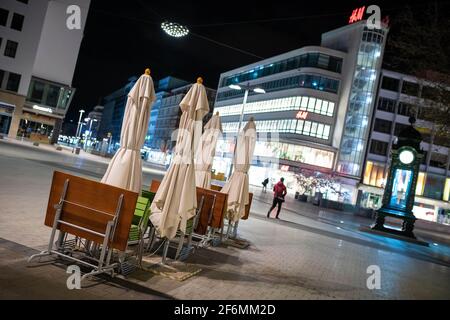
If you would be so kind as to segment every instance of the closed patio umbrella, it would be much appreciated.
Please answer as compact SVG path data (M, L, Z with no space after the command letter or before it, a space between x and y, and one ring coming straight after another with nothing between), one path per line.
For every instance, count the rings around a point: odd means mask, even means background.
M195 156L195 168L196 186L209 189L211 185L211 172L213 160L215 154L217 141L222 131L221 121L218 113L216 113L207 123L204 128L204 132L201 137Z
M129 92L122 125L120 140L120 147L110 162L101 182L136 192L140 192L142 185L142 168L141 149L143 145L147 131L151 107L156 98L154 88L153 81L150 75L150 70L146 69L144 74L140 77Z
M245 207L249 202L249 183L248 172L253 155L256 141L256 128L255 123L252 118L251 118L240 133L239 133L237 141L236 150L233 160L234 170L230 178L222 189L222 192L228 193L228 209L227 218L234 222L238 221L245 213Z
M161 236L171 239L175 236L178 229L185 232L187 221L195 215L195 210L197 205L194 160L194 151L200 139L202 128L202 119L209 111L209 106L205 88L202 83L202 79L200 78L192 86L180 104L182 112L173 159L168 170L163 178L153 201L151 208L152 212L151 221Z

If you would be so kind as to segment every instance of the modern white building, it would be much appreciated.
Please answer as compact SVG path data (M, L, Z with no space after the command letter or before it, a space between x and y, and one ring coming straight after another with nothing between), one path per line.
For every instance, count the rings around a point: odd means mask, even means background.
M3 0L0 4L0 134L6 134L10 137L22 136L47 143L52 132L56 132L52 139L57 139L61 125L75 91L72 87L72 80L77 60L90 3L90 0Z
M399 132L409 125L408 119L411 115L417 118L415 128L421 132L423 139L420 147L425 151L425 156L421 165L415 192L416 196L413 209L414 215L418 218L450 225L449 205L450 185L450 140L437 137L435 125L420 118L427 112L428 102L434 98L433 84L416 77L382 69L382 78L379 87L367 156L362 182L359 187L361 191L360 206L368 208L379 209L390 163L390 155L393 143L397 138ZM401 180L399 190L406 188Z
M267 134L274 134L270 140L259 139L255 149L256 158L250 169L250 182L257 185L267 177L278 180L281 176L285 177L288 187L295 188L294 172L307 169L316 172L327 173L338 177L341 190L347 194L343 197L331 193L326 195L327 199L355 204L357 199L358 187L363 169L367 144L386 37L388 30L383 24L381 29L368 29L365 20L322 34L321 46L308 46L223 73L220 77L214 111L220 113L225 133L236 133L242 106L244 92L231 89L228 85L243 84L262 88L267 92L261 95L251 91L244 112L244 124L251 115L255 118L257 130L260 138ZM216 172L228 173L234 141L224 139L217 150L221 156L229 156L223 160L216 156L213 168Z

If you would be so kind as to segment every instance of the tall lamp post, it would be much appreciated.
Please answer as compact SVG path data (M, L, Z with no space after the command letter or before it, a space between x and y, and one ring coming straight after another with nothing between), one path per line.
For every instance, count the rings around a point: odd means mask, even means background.
M76 144L78 144L78 139L81 123L82 116L85 111L86 110L80 109L79 112L80 114L78 123L76 133L76 142L77 140ZM74 145L72 152L73 154L75 147Z
M259 94L263 94L267 92L263 88L256 86L252 86L248 83L244 85L240 84L232 84L228 87L234 90L245 90L244 93L244 97L241 109L238 127L237 134L235 140L235 144L233 153L233 157L235 156L237 143L237 135L239 134L242 124L245 110L245 106L247 102L249 91L252 91ZM231 174L233 167L233 162L232 162L230 168L230 170L228 176L229 178Z
M91 139L92 135L92 126L93 122L97 122L99 120L95 119L90 119L90 123L88 133L89 131L89 139ZM87 139L85 139L85 151L87 147Z
M86 144L88 135L86 133L85 139L84 137L83 150L86 150ZM86 126L88 125L90 120L92 120L88 117L87 116L84 120L84 123L82 124L86 124ZM82 130L80 130L80 135L82 138Z
M232 159L234 159L236 155L237 143L238 136L242 125L245 110L245 106L247 102L249 91L252 91L259 94L263 94L267 92L263 88L256 86L252 86L248 83L244 85L232 84L228 87L234 90L245 90L244 93L244 97L241 109L239 122L238 127L237 136L236 134L234 149L233 153L233 157ZM233 238L237 238L237 230L239 222L239 220L235 223L233 233ZM230 177L232 173L233 165L233 160L232 161L228 177ZM230 224L227 231L227 235L229 235L230 228Z

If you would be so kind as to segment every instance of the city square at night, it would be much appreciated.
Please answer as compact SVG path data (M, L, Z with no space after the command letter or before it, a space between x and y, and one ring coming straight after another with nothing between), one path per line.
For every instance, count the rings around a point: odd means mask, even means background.
M0 300L146 300L166 318L218 318L257 316L274 319L287 318L297 300L450 300L450 36L449 1L353 1L322 3L301 1L221 3L201 1L181 2L74 0L2 0L0 8ZM412 310L414 305L396 307Z

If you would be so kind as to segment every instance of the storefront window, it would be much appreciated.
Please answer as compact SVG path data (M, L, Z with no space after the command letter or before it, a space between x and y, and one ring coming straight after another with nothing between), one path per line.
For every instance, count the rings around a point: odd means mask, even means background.
M61 109L66 110L69 105L73 95L74 89L68 87L56 85L39 79L32 78L28 95L27 100L31 102L46 106L57 109Z
M437 216L436 211L434 206L420 203L414 203L413 209L412 210L415 217L419 219L436 222L437 220Z
M423 195L426 197L434 199L439 200L443 199L443 192L444 190L446 177L441 176L428 173L426 178L426 182Z
M53 126L37 122L32 121L25 119L20 119L19 129L16 136L21 137L28 138L32 140L46 140L51 134L53 130Z
M380 208L382 204L382 196L381 194L377 194L365 191L363 191L362 194L361 201L361 205L363 208L367 208L376 210Z
M386 178L384 171L384 165L380 164L377 164L370 161L367 161L363 181L364 184L384 188L385 184Z
M443 196L443 200L445 201L449 201L450 193L450 178L447 178L445 184Z
M8 134L11 121L12 117L7 115L1 114L0 115L0 134L6 135L7 134Z
M422 172L419 172L418 176L417 181L416 187L415 194L420 196L423 195L425 185L426 177L426 173Z

